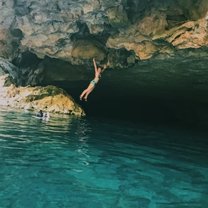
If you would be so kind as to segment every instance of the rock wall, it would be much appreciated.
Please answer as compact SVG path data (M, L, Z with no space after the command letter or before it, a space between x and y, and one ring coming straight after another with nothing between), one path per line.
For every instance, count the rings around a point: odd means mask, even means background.
M131 96L135 98L139 93L151 96L153 92L163 98L163 90L165 89L165 96L172 95L171 90L175 92L175 100L186 95L187 100L203 103L206 107L207 81L208 73L206 69L208 48L208 0L202 0L76 0L0 0L0 58L0 66L5 73L9 73L16 85L23 86L31 85L58 84L74 90L78 99L80 91L86 86L93 75L92 57L95 57L99 65L109 64L102 79L102 93L108 95L113 96L120 93L124 97ZM8 86L12 80L7 80ZM12 68L9 63L14 64Z
M111 65L120 67L125 64L132 63L132 56L137 60L142 60L151 58L156 56L161 57L173 56L177 53L177 49L192 48L199 48L208 44L207 31L207 20L206 16L208 9L208 2L205 0L182 0L178 1L168 0L119 0L115 1L105 0L46 0L42 1L34 0L0 0L1 5L0 10L1 14L0 23L0 42L1 46L0 55L6 58L13 59L16 55L25 51L30 51L35 54L41 59L47 56L54 58L65 60L74 64L82 64L87 63L84 61L94 57L105 62L110 61ZM116 50L125 50L125 61L119 65L124 56L119 54Z
M79 116L85 116L85 113L81 107L77 104L75 102L72 97L68 95L65 91L59 88L54 86L38 87L17 87L13 84L8 85L10 86L5 86L5 82L8 78L8 75L2 75L0 78L0 106L12 107L12 108L29 110L33 111L37 111L41 110L47 112L54 113L58 113Z
M84 110L80 107L69 94L62 89L55 86L47 86L43 87L39 86L33 87L29 86L25 87L16 86L18 82L23 80L21 76L24 77L19 68L15 66L8 61L0 57L0 106L4 106L21 109L32 110L42 110L46 112L59 113L80 116L84 116L85 114ZM30 80L37 79L40 74L41 73L38 72L31 74ZM20 86L23 83L19 83Z

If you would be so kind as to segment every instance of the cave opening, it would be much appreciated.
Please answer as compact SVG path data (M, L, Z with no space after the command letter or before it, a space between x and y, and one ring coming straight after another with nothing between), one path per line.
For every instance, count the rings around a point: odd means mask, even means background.
M169 89L165 93L161 93L160 88L154 89L149 89L146 91L131 89L126 90L124 89L111 89L112 86L104 83L100 84L89 97L87 102L79 100L79 96L82 91L85 84L84 83L82 88L80 83L79 87L73 90L69 86L65 89L72 95L76 102L80 104L84 109L89 117L95 117L110 118L122 120L126 120L131 121L136 123L139 122L151 123L157 125L163 124L180 126L178 125L193 127L200 127L200 125L204 125L204 121L208 118L208 113L205 107L207 105L202 102L198 102L196 98L191 98L191 91L181 90L181 92ZM127 91L129 90L133 91L130 93Z
M94 91L90 94L87 102L81 101L79 99L80 94L88 85L94 75L92 66L74 66L62 61L48 59L45 63L45 67L49 69L45 78L45 84L53 84L66 90L74 99L78 103L83 107L89 117L93 117L112 118L126 120L134 122L150 122L154 124L160 124L181 125L195 127L205 126L208 119L208 112L206 108L208 102L207 95L208 89L207 85L208 75L208 71L206 66L207 60L203 59L188 59L178 58L180 59L166 60L143 61L129 68L121 69L110 69L106 70Z
M126 68L121 69L117 68L109 68L104 72L100 81L92 93L90 94L87 102L79 100L79 96L93 78L94 74L93 66L91 62L87 65L74 65L62 60L48 57L40 59L34 54L30 52L25 52L12 62L20 68L31 67L35 68L41 65L44 69L44 77L41 86L54 85L62 88L68 92L74 99L86 112L88 117L113 118L121 120L126 120L134 122L150 122L154 124L187 125L193 127L207 126L208 114L207 106L208 102L207 94L208 90L208 79L207 58L187 58L179 57L174 59L141 61L134 64Z

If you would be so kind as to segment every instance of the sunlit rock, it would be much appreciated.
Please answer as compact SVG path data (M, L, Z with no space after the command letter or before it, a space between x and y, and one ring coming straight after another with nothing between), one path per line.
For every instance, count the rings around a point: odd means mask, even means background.
M68 95L65 91L59 88L54 86L38 87L17 87L13 84L10 83L10 85L6 87L4 82L8 82L8 75L4 75L0 76L0 105L19 109L34 110L43 110L47 112L56 113L66 114L80 116L84 116L85 113L78 104L76 104L72 97Z
M1 105L17 108L31 110L42 110L53 113L70 114L68 115L84 116L85 114L83 110L76 104L72 97L68 95L62 90L58 88L53 86L41 87L20 87L18 88L13 85L9 87L6 87L5 91L5 95L1 96L4 98L3 102L1 101Z

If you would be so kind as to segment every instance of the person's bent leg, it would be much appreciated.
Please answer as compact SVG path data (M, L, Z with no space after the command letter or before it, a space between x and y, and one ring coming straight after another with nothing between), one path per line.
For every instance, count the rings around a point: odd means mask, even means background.
M88 95L93 91L93 87L92 89L89 89L86 93L84 97L84 100L87 101Z
M87 93L88 89L85 89L80 96L80 100L82 100L83 96Z

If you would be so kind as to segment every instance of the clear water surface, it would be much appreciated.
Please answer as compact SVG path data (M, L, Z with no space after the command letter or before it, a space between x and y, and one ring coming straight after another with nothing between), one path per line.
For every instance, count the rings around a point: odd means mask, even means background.
M170 129L163 127L155 127L139 124L133 124L109 120L91 119L82 119L62 117L53 117L47 122L32 117L31 113L6 111L0 110L0 208L7 208L132 208L208 208L208 144L206 135L175 129Z

